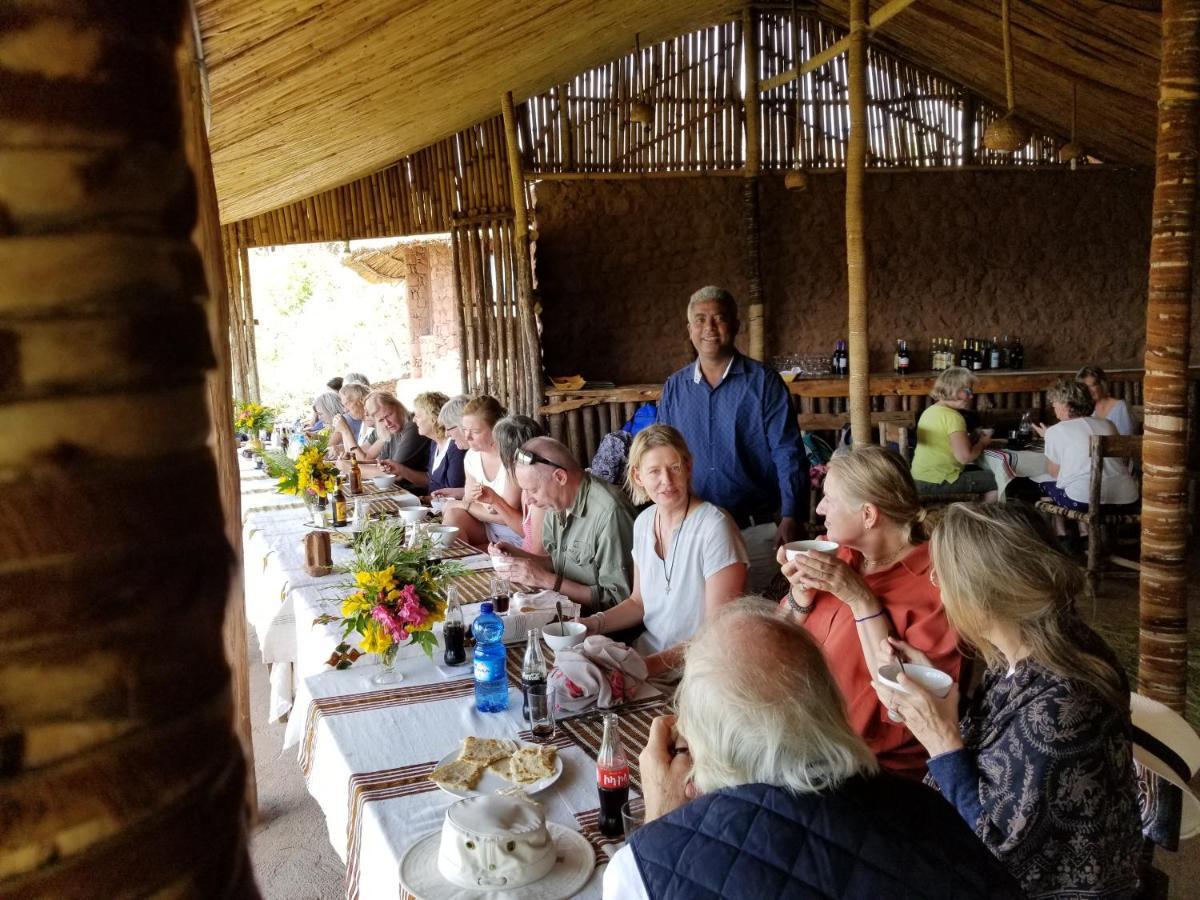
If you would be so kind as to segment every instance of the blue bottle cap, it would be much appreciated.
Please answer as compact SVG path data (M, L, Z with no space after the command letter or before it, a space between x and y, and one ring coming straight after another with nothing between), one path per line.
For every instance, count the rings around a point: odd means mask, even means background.
M493 603L491 602L485 602L481 604L481 614L492 614L494 610Z

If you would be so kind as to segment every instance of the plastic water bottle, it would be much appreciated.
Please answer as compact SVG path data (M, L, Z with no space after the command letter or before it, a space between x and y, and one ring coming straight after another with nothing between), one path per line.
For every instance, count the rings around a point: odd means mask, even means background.
M506 652L503 642L504 624L502 619L494 613L492 603L484 602L481 607L481 613L472 625L472 631L476 642L474 654L474 675L476 708L483 713L501 712L507 709L509 704L507 675L505 670Z

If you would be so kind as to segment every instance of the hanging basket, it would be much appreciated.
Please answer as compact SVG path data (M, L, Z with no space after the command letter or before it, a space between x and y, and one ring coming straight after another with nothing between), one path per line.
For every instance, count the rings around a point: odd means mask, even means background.
M996 152L1012 153L1022 149L1029 141L1032 135L1031 127L1011 111L1003 117L989 124L983 136L983 144L986 149Z
M808 173L802 168L791 168L786 173L784 179L785 189L793 191L803 191L807 190L809 183Z
M654 118L654 110L651 103L641 100L633 100L630 105L629 119L633 123L647 125L653 124Z
M1081 142L1071 141L1062 146L1058 152L1059 162L1066 163L1081 159L1087 154Z

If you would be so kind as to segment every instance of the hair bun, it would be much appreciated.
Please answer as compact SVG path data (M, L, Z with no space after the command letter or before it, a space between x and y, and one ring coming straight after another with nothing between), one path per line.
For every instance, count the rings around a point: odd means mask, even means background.
M918 524L924 524L928 516L928 512L926 508L922 506L917 511L914 517L914 521Z

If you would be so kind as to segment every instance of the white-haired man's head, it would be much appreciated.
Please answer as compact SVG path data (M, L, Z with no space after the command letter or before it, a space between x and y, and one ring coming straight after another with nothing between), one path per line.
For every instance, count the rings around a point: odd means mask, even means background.
M582 468L568 447L553 438L541 436L526 441L515 455L515 476L529 503L536 507L566 513L574 505L584 474Z
M878 772L878 761L849 724L842 697L815 641L802 627L780 614L773 604L758 597L745 597L725 607L706 622L687 648L683 675L676 697L679 732L687 742L693 764L692 779L702 793L750 783L766 783L801 794L830 790L854 775Z

